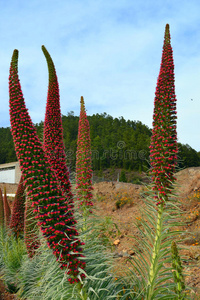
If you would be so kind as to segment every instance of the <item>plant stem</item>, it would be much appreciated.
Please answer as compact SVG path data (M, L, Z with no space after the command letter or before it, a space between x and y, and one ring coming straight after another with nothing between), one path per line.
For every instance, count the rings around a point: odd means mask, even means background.
M156 230L155 240L153 250L151 261L150 270L149 268L148 282L147 289L146 300L151 300L152 294L154 290L155 284L155 277L157 273L156 271L158 266L158 262L157 257L160 250L161 244L161 236L163 224L164 203L165 202L162 202L158 207L157 223Z

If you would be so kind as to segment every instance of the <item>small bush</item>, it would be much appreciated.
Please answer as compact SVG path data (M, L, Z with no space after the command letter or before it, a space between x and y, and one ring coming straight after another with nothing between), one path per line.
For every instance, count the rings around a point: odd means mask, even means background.
M8 291L11 293L15 293L19 290L18 283L18 274L21 267L21 265L23 261L23 257L26 253L25 244L24 245L24 240L20 238L16 238L13 234L9 233L9 234L4 235L4 240L1 240L1 248L0 257L1 255L2 268L3 278Z
M122 207L127 204L132 205L133 203L133 199L131 195L125 190L123 189L118 190L114 195L113 193L113 198L115 202L115 204L117 208L118 209Z
M136 184L142 184L142 180L141 177L137 176L134 176L131 182L131 183Z
M121 182L127 182L126 174L124 170L122 170L120 175L119 180Z

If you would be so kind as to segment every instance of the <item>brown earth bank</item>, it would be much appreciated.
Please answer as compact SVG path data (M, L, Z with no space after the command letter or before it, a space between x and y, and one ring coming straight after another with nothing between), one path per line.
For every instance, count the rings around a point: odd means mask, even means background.
M94 184L94 201L95 213L101 216L106 220L105 223L106 236L111 244L114 255L117 268L123 270L124 266L131 267L128 258L135 256L134 246L136 243L136 238L140 237L136 224L140 225L141 218L140 209L143 205L143 200L140 193L145 189L143 185L129 183L115 182L101 182ZM187 256L188 260L183 260L184 273L186 274L185 279L186 284L193 287L196 295L194 299L200 299L200 167L188 168L176 173L177 181L176 193L181 204L181 208L184 212L183 217L186 225L181 228L185 233L186 239L182 242L183 250L180 251L181 256ZM2 281L0 281L0 299L9 300L16 299L14 295L7 293ZM7 185L8 191L6 192L11 193L9 188L14 188Z
M116 225L119 230L119 233L113 225L113 231L110 229L110 235L113 245L117 264L123 269L123 266L131 267L129 263L129 258L135 255L134 247L136 244L136 239L140 236L138 228L135 224L140 225L141 218L140 209L144 204L140 194L144 190L144 186L130 183L112 182L102 182L94 184L95 205L97 208L96 213L107 218L110 218ZM177 180L176 189L177 198L181 203L180 209L184 212L182 218L186 225L180 228L184 233L184 240L180 245L183 249L179 252L182 257L187 256L187 260L183 260L184 273L186 274L185 281L188 286L193 287L196 294L196 299L200 299L200 167L193 167L182 170L176 173ZM123 199L120 203L122 205L119 205L119 199Z

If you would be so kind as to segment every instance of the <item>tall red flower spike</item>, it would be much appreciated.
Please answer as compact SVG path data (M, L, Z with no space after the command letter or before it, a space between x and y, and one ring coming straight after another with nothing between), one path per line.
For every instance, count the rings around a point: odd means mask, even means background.
M69 195L68 199L71 199L71 203L73 203L72 199L71 186L69 179L69 172L66 164L66 160L65 149L63 141L63 133L60 106L59 87L55 67L51 57L48 52L44 46L42 46L42 50L45 56L47 62L49 75L49 83L47 101L45 118L44 125L44 141L43 148L46 154L53 169L54 170L63 190Z
M10 206L7 199L6 186L4 186L4 195L3 199L4 209L4 218L6 226L9 226L10 219L11 215L11 211Z
M167 200L167 196L172 189L172 185L175 180L174 174L177 161L177 154L178 150L177 143L176 120L177 119L176 112L176 102L174 78L174 68L172 48L170 42L170 38L169 25L167 24L165 29L165 33L162 57L161 65L156 88L154 104L153 126L150 149L150 155L151 173L154 186L154 190L159 204L165 200Z
M76 179L77 199L80 204L80 206L84 205L89 206L93 206L92 197L93 197L92 192L93 189L92 184L92 180L91 157L91 149L90 132L90 128L86 113L84 102L84 98L81 96L81 102L79 123L78 134L77 148L76 157Z
M4 211L3 198L2 191L0 187L0 226L3 226L4 224Z
M10 111L11 129L15 146L16 153L20 164L26 190L26 194L34 209L35 216L38 221L38 225L47 241L48 246L52 249L54 254L59 262L61 268L66 268L69 276L69 281L72 283L78 280L79 269L84 268L85 264L82 260L82 253L81 242L78 238L78 233L75 227L76 222L73 216L73 212L66 195L61 189L56 176L48 161L38 137L34 126L26 108L18 76L18 50L14 50L11 63L9 81L10 105ZM85 275L81 274L82 278Z
M24 232L24 221L25 203L25 187L23 183L23 177L21 176L18 186L13 204L12 210L10 223L10 227L14 233L18 236L22 233Z

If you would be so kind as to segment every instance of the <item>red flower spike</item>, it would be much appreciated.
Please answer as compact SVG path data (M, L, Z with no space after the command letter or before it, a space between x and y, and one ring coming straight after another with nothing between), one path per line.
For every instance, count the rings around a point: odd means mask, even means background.
M84 205L89 207L93 206L92 197L93 197L92 192L93 189L92 184L92 180L91 157L91 148L90 133L90 129L85 108L84 101L83 97L81 97L80 104L81 104L80 113L78 133L77 149L76 156L76 180L77 198L80 204L80 207Z
M32 122L25 105L18 76L18 51L14 50L10 68L9 84L10 98L10 110L11 130L15 144L16 152L20 165L29 202L32 203L32 208L41 231L46 240L49 247L53 252L59 262L61 268L66 268L73 281L77 276L77 271L82 268L86 267L81 259L82 244L78 237L78 233L75 227L75 221L73 216L73 212L69 204L69 196L61 189L56 176L50 164L37 135L36 130ZM72 264L69 263L71 260Z
M62 121L60 108L60 104L59 87L55 67L51 57L48 52L44 46L42 46L42 50L45 56L47 62L49 75L49 83L46 110L44 125L44 138L43 148L54 171L59 181L64 192L68 194L68 200L72 203L73 196L71 192L71 185L69 179L69 172L66 163L65 147L64 146L63 138Z
M21 176L18 186L13 204L11 218L10 223L10 227L17 237L19 236L19 234L24 232L24 221L25 203L25 187L23 183L23 177Z
M172 189L172 185L175 180L174 174L177 161L177 156L178 148L177 143L176 120L176 101L174 79L174 68L172 48L170 42L170 38L169 25L167 24L165 29L165 33L162 57L161 65L156 88L154 104L153 126L150 149L150 159L151 169L150 171L154 185L153 189L157 195L156 198L161 195L166 201L168 195ZM157 203L158 206L162 201Z

